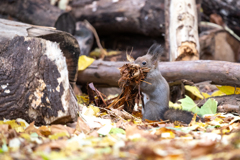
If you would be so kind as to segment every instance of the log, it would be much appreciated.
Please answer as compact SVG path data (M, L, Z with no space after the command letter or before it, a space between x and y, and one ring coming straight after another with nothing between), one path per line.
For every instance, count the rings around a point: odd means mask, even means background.
M157 37L157 36L161 36L164 31L164 0L135 0L131 1L127 0L116 1L102 0L86 1L86 3L77 3L76 0L71 5L73 14L78 21L82 21L86 19L93 25L100 35L102 34L121 33L125 32L126 33L134 33Z
M68 73L66 59L63 54L58 43L45 40L40 38L17 36L10 40L4 43L0 49L0 120L21 118L30 123L34 120L36 125L44 125L54 123L66 123L77 119L78 105L77 100L74 95L68 80Z
M180 80L185 79L191 81L195 83L212 80L212 84L225 85L240 87L240 64L236 63L220 61L202 60L196 61L188 61L166 62L161 62L159 65L162 74L168 82ZM77 83L86 84L84 83L93 82L95 85L108 87L113 86L118 86L118 81L120 77L120 73L118 68L129 62L108 62L95 60L86 70L78 72L78 76Z
M198 26L198 20L197 9L196 5L195 0L184 0L180 1L176 0L166 0L165 3L165 16L167 27L165 32L166 34L166 43L170 43L165 45L170 55L170 61L173 61L178 60L176 61L185 60L198 60L199 58L199 49Z
M35 26L23 23L0 19L0 48L4 47L5 42L12 39L16 35L28 37L40 37L44 39L59 43L60 44L60 48L67 59L67 63L69 80L72 86L74 86L76 82L77 76L78 64L78 60L80 53L80 51L78 43L74 37L68 33L56 30L52 28L47 27Z
M240 5L239 0L230 0L232 1L224 0L210 0L212 1L206 0L202 0L202 10L203 8L202 19L205 21L210 21L211 14L216 14L220 15L223 19L223 22L239 36L240 36L240 9L239 11Z
M240 96L239 94L235 95L235 94L233 95L228 95L222 96L210 97L206 99L200 100L195 101L195 102L199 108L200 107L203 106L205 102L209 99L213 99L217 101L218 103L217 102L218 107L217 108L217 112L230 113L235 113L240 114L240 106L239 108L240 100Z
M71 13L64 12L58 8L50 4L48 0L42 0L38 1L34 0L1 0L0 3L0 14L6 14L11 16L22 22L23 22L36 25L44 26L55 27L59 30L65 31L74 34L75 30L75 20L71 14Z
M220 25L219 27L221 28L217 28L203 32L201 33L200 38L200 59L205 60L216 60L234 62L239 62L240 60L239 54L240 48L240 41L233 36L233 35L228 32L223 28Z

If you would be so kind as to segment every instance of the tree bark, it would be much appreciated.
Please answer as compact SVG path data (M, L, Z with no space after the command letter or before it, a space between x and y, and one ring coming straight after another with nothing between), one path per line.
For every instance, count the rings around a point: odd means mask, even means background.
M78 66L78 60L80 53L80 51L78 43L75 38L71 35L65 32L63 32L47 27L35 26L23 23L0 19L0 48L4 46L5 42L12 39L16 35L20 36L31 37L40 37L44 39L59 43L60 48L64 55L67 59L67 63L69 80L72 86L76 83Z
M199 58L199 50L198 27L198 20L197 9L196 5L195 0L185 0L181 1L175 0L168 0L170 1L165 1L165 17L166 15L165 20L167 27L165 33L167 37L165 38L167 44L165 45L167 50L169 50L170 56L170 61L189 60L198 60Z
M202 16L204 21L205 20L210 21L210 18L211 14L216 14L220 15L223 19L224 23L231 29L239 36L240 36L240 9L239 11L240 5L239 0L230 0L232 1L224 0L210 0L212 1L206 0L202 0L202 7L203 11Z
M72 8L72 12L74 16L75 16L77 20L82 21L86 18L95 28L99 34L108 34L120 32L144 34L144 35L158 37L156 36L161 36L164 31L164 0L137 0L131 1L127 0L123 0L115 2L107 0L96 0L91 2L87 1L86 4L79 4L73 1Z
M221 61L215 61L207 60L209 61L200 60L198 61L193 61L165 62L159 63L162 75L165 77L168 82L180 80L185 79L194 82L194 83L206 81L212 81L213 84L224 85L228 85L233 86L240 87L240 81L239 83L240 75L240 64L236 63L227 62ZM87 69L83 71L79 71L77 83L85 84L84 83L92 82L96 85L101 86L118 86L118 81L120 77L120 73L118 68L129 62L109 62L99 61L95 60Z
M55 27L59 30L65 31L74 34L75 30L75 20L71 14L69 13L64 13L63 11L56 7L50 4L48 0L42 0L38 1L34 0L15 0L11 1L7 0L1 0L0 3L0 14L7 14L13 17L18 19L19 21L31 24L44 26Z
M77 100L74 95L68 80L68 73L66 59L64 56L57 43L39 38L18 36L4 44L2 48L0 48L0 119L13 119L20 118L25 119L28 123L35 121L35 125L44 125L52 123L65 123L71 121L76 120L78 109L79 111Z
M211 98L213 98L218 102L218 106L231 105L235 105L239 106L240 102L239 97L240 99L240 95L226 95L224 96L210 97L204 100L198 100L194 102L200 107L203 106L206 101Z
M203 32L201 36L200 37L200 49L201 53L200 54L200 58L203 60L217 60L224 61L235 62L240 61L239 53L240 49L240 41L233 36L228 32L225 30L220 26L219 27L221 28L217 28Z

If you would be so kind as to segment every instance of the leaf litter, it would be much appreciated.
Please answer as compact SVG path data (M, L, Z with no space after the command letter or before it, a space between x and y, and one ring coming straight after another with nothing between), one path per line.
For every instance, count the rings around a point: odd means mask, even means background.
M121 107L126 111L129 113L133 113L135 104L138 106L140 106L140 102L142 102L142 98L143 98L142 94L140 91L140 84L143 83L149 83L144 81L145 77L146 79L147 74L150 70L150 68L144 67L140 67L139 65L132 63L128 63L119 68L121 77L118 82L119 83L119 87L123 90L122 91L116 99L109 107L113 106L114 108ZM127 54L127 59L131 62L135 61L134 60L131 56Z
M177 123L170 123L167 121L156 122L152 121L141 121L141 115L134 111L135 104L139 105L141 102L140 84L146 76L147 70L131 64L127 64L120 68L122 78L118 81L123 92L116 98L108 99L95 88L93 84L89 84L89 95L83 97L79 104L83 110L79 114L77 122L64 125L59 125L35 126L33 122L29 124L24 120L21 119L0 121L0 159L41 159L45 160L64 159L197 159L238 159L240 156L239 148L240 144L240 117L233 114L216 113L216 101L209 99L200 110L196 109L197 106L191 98L187 97L181 100L181 104L175 104L171 103L171 107L179 107L183 109L187 108L192 111L195 110L204 114L205 123L197 122L193 121L188 125ZM194 94L200 95L194 87ZM190 91L193 89L188 87Z

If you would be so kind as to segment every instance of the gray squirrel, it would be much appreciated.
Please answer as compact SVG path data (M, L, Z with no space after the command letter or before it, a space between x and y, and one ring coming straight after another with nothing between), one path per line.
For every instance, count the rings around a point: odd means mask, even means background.
M142 92L144 96L143 103L144 101L144 108L142 109L143 119L144 121L145 119L152 120L168 120L172 122L176 121L180 121L184 123L189 124L190 123L192 119L194 114L191 112L177 109L169 108L169 86L166 80L162 75L158 64L161 56L164 51L162 47L161 46L157 44L153 44L148 51L149 52L145 55L137 58L134 63L140 65L140 67L147 67L151 70L147 73L147 77L143 80L147 82L141 82L140 89ZM203 120L203 119L199 117L198 116L196 120Z

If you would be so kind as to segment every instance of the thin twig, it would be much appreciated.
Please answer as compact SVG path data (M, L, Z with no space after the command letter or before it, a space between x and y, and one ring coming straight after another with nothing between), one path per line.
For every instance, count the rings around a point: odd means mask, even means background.
M107 54L107 53L103 48L100 42L100 40L98 35L94 27L86 20L84 20L85 23L87 28L92 31L96 40L97 44L100 49L101 53L101 59L105 59L104 58Z

